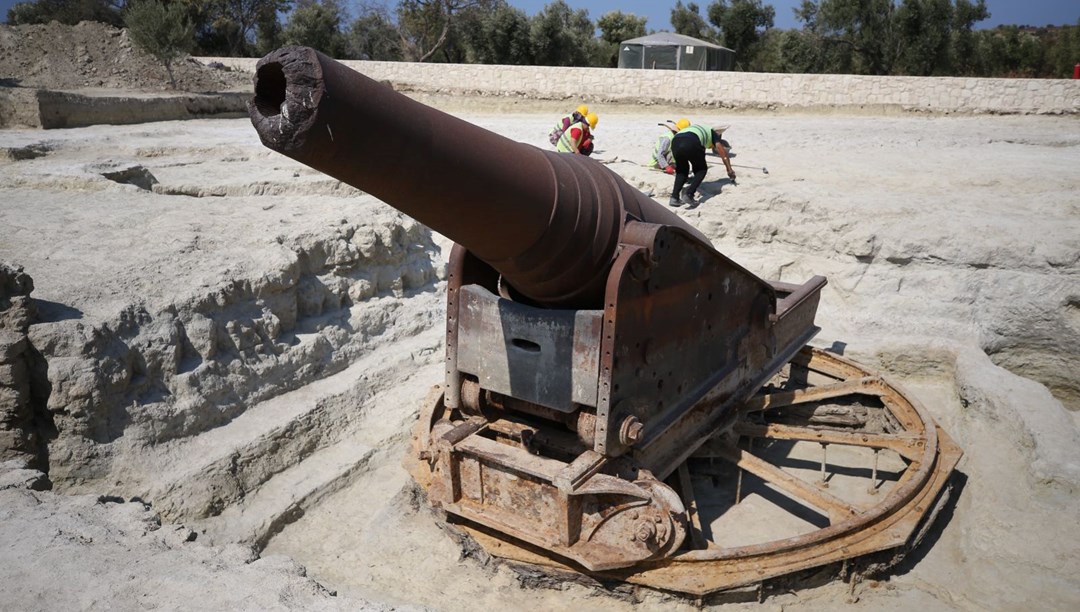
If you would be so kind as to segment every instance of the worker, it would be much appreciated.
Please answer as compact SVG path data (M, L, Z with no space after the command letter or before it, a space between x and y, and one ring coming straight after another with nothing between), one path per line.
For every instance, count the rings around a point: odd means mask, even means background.
M594 149L594 144L592 132L598 123L598 116L594 113L588 113L585 118L572 124L561 134L555 147L559 152L591 155Z
M697 203L695 197L697 189L703 181L708 168L705 158L706 149L710 149L723 160L729 179L734 181L736 177L726 150L722 143L722 134L727 126L712 128L694 124L680 130L672 139L671 152L675 160L675 176L673 190L669 200L669 206L676 207L686 204L694 207ZM693 167L693 177L684 191L683 187L689 177L689 169Z
M549 134L549 141L553 146L558 144L559 139L566 130L573 124L584 121L589 113L589 109L587 105L583 104L577 107L574 112L560 119Z
M668 174L675 174L675 161L671 154L671 142L674 135L683 129L690 126L691 122L687 118L682 118L673 123L669 120L662 125L666 128L664 133L659 136L653 150L650 160L650 166L661 170Z

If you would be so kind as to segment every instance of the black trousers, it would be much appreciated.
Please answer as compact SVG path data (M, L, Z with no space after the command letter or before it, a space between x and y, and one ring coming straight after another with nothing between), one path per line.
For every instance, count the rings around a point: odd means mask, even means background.
M672 141L671 149L675 162L676 171L673 191L671 197L678 198L681 190L688 178L690 168L693 168L693 177L687 188L688 194L693 196L704 179L708 169L705 157L705 149L698 137L691 133L682 133L675 136Z

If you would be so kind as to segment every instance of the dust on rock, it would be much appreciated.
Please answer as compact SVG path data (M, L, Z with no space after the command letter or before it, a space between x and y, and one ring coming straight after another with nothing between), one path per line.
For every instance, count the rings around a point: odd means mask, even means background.
M52 22L48 24L9 26L0 24L0 85L53 89L100 88L141 91L158 91L171 90L168 74L160 62L133 44L126 30L95 22L82 22L74 26ZM195 92L224 91L247 87L251 78L244 73L208 67L190 58L176 61L173 68L178 90Z

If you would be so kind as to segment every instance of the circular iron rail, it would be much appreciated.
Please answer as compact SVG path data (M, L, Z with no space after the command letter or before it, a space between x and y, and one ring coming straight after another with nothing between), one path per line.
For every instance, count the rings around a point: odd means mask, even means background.
M493 556L516 562L539 566L552 571L584 574L605 580L617 580L698 597L720 591L751 585L811 568L891 550L895 561L915 544L944 501L950 473L963 453L946 433L940 429L921 404L897 386L867 368L832 353L807 347L793 361L805 362L806 369L836 381L832 384L780 390L756 396L739 408L743 424L749 414L824 400L798 401L798 393L810 391L834 399L856 396L877 396L901 430L874 435L874 441L912 447L908 465L895 486L874 506L853 510L851 516L808 533L747 546L721 547L710 541L702 550L684 550L669 557L622 570L592 573L536 549L463 522L460 526ZM808 442L819 433L836 433L836 429L802 428ZM728 460L737 461L733 447L728 446ZM815 503L794 496L801 503L815 507ZM875 447L870 443L848 445Z

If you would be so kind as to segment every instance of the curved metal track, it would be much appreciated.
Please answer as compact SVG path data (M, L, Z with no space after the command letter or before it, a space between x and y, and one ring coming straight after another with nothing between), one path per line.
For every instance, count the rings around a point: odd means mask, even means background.
M579 572L603 580L617 580L695 596L756 584L803 570L884 552L887 562L894 563L919 543L947 496L941 495L962 452L916 400L869 369L834 354L806 347L754 398L742 405L735 426L707 442L667 482L680 493L687 509L690 534L681 550L670 557L619 570L591 572L530 546L463 521L460 526L493 556L559 571Z

